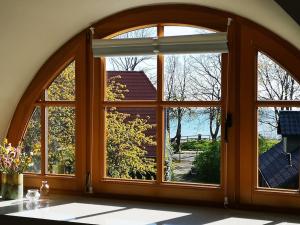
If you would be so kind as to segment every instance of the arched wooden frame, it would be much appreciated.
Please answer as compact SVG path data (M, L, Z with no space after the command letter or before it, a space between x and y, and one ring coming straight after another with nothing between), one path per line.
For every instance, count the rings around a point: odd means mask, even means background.
M207 201L211 200L223 202L225 181L223 172L226 167L222 156L222 168L221 185L188 184L188 183L174 184L176 183L163 182L163 175L162 135L163 131L161 125L163 120L162 115L162 106L168 105L153 101L152 104L156 109L159 104L161 109L157 109L158 127L157 153L158 159L157 165L158 169L157 179L155 182L131 181L113 179L105 178L105 153L102 151L95 151L93 155L93 187L96 192L116 194L134 194L139 193L143 196L154 196L166 198L172 198L172 196L177 196L177 198L190 199L199 199ZM213 30L226 31L227 29L228 16L219 16L218 14L212 15L208 11L202 14L197 12L191 13L189 19L186 16L193 6L181 5L171 6L162 6L158 11L158 7L145 7L127 12L126 11L105 19L99 23L92 25L95 30L94 37L101 38L109 38L121 33L131 30L143 27L158 26L158 36L162 35L164 25L184 25L200 27ZM96 59L94 62L94 74L95 85L99 84L99 87L95 86L97 96L96 99L103 99L104 81L104 61ZM161 101L163 95L162 91L163 79L163 56L159 56L157 65L158 101ZM223 58L222 84L223 82L222 93L223 99L220 104L222 108L222 116L223 122L225 117L225 104L224 97L226 94L226 75L227 57L224 53ZM118 105L128 106L129 103L103 103L99 101L94 104L96 110L105 105ZM93 149L105 149L105 140L101 138L97 140L95 137L95 142L100 141L94 145ZM94 134L99 137L106 136L102 133L96 130L105 131L103 123L100 128L94 126ZM148 103L137 102L135 103L130 103L131 107L138 106L152 106ZM93 124L100 124L104 119L104 114L100 113L99 116ZM184 106L196 106L200 107L201 104L186 102ZM207 102L201 106L209 106L211 104L215 107L218 103ZM180 195L174 193L181 189ZM142 18L142 20L133 20L133 18ZM96 164L99 159L103 164ZM180 7L180 13L175 9ZM120 18L124 23L118 23ZM173 106L177 105L176 102Z
M85 101L86 65L86 57L85 48L86 36L84 32L82 32L74 38L66 45L59 50L44 64L28 87L21 99L17 107L9 129L7 137L13 144L17 144L21 139L25 132L32 113L36 106L40 106L41 108L41 174L26 174L24 182L26 186L32 186L39 187L44 179L48 180L51 186L57 189L77 191L84 190L85 153L85 146L86 140L85 136L80 135L80 130L85 129ZM45 134L46 130L44 118L45 118L45 113L43 109L47 106L65 106L75 105L76 131L76 154L75 163L76 169L75 176L51 175L45 172L46 159L45 152ZM59 102L53 101L49 102L39 101L40 96L44 94L44 92L61 71L67 67L74 59L76 62L75 66L76 74L75 80L76 86L76 100L72 103L64 104L63 100Z
M194 5L185 5L172 4L142 7L121 12L100 21L93 25L96 38L108 38L121 32L135 28L153 25L163 25L170 24L198 26L216 30L225 31L227 27L227 18L233 19L229 34L230 46L228 88L228 110L233 114L234 122L229 134L229 143L227 149L227 170L226 191L230 203L255 204L288 207L300 207L299 193L280 193L280 197L271 191L257 190L255 181L256 159L255 145L256 141L255 136L256 91L256 59L257 49L265 52L294 74L296 79L300 80L299 64L300 54L298 50L290 44L273 33L250 21L230 13ZM101 71L104 62L100 60L93 60L90 47L90 37L88 29L79 34L67 43L52 56L48 60L39 71L34 79L24 94L17 107L7 136L14 144L20 139L32 112L35 100L41 91L63 67L62 62L66 62L65 54L75 48L81 48L82 70L86 77L86 82L81 86L85 97L80 100L79 107L82 111L79 117L81 128L80 135L90 137L82 141L82 153L87 157L82 168L82 175L87 171L93 172L95 164L94 160L100 157L96 147L101 146L98 137L101 128L100 117L97 113L99 104L101 84L97 71ZM96 185L95 190L103 193L131 195L137 195L148 197L175 199L182 199L192 201L206 201L223 203L224 189L214 188L208 189L204 187L196 188L192 186L160 185L150 187L141 183L135 185L127 182L111 183L102 182L100 187ZM80 179L83 188L84 179L83 175ZM92 180L94 184L99 181ZM56 187L61 188L62 184ZM95 174L91 174L94 179Z
M240 134L246 132L248 135L240 135L240 149L243 148L243 154L240 153L240 163L242 163L240 177L240 195L241 201L250 204L254 204L287 207L300 207L300 199L299 190L286 190L262 188L258 188L257 177L258 160L257 145L257 107L287 106L300 107L300 101L261 101L257 100L257 55L259 51L267 55L292 74L295 80L300 81L300 51L283 41L278 37L271 33L266 31L260 27L245 25L241 31L241 37L244 42L242 43L241 56L241 66L240 83L240 101L244 101L248 104L241 104L240 110Z
M226 166L224 162L224 150L221 154L221 181L220 185L187 183L165 182L163 176L164 172L163 159L163 148L164 150L163 137L164 129L161 122L164 120L163 111L165 107L218 107L222 108L222 128L221 135L223 139L224 128L225 108L226 103L225 99L226 93L226 82L227 54L222 54L222 99L219 101L183 101L185 102L167 101L163 101L163 94L164 90L163 86L164 80L163 69L163 56L159 55L157 58L157 99L144 101L140 100L136 101L104 101L105 89L104 84L106 83L105 78L105 69L104 58L100 60L96 59L95 62L95 79L98 78L99 82L96 82L96 92L100 95L95 99L100 99L99 105L96 106L96 110L101 111L98 119L102 125L99 132L95 131L101 137L99 138L101 145L98 147L94 146L94 149L100 149L100 151L95 151L94 154L93 172L94 170L93 181L94 189L98 192L109 191L110 193L115 188L117 189L116 193L127 192L129 188L134 190L136 189L130 186L142 185L140 193L148 192L147 195L153 195L154 188L160 188L163 190L158 194L170 198L170 192L182 187L187 192L182 195L186 197L188 192L190 196L194 196L196 191L205 191L209 195L210 192L215 196L221 199L223 198L224 188L225 184L224 173ZM151 107L156 108L157 122L157 177L156 181L146 181L136 180L132 181L128 180L116 179L106 177L105 162L105 152L101 150L106 148L105 143L105 133L102 133L105 129L102 124L105 119L104 107ZM163 36L163 25L157 24L158 36ZM222 149L225 148L223 141L222 142ZM100 158L101 163L102 164L96 163ZM124 185L129 187L124 189Z

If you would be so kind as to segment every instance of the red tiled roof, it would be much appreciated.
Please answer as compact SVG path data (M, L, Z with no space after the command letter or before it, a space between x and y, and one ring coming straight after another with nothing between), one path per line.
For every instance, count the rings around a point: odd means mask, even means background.
M156 98L156 90L155 88L149 79L143 71L107 71L107 78L109 79L116 76L120 76L121 77L118 81L123 84L125 84L129 92L125 94L125 100L155 100Z
M152 83L143 71L107 71L107 78L109 79L116 76L120 76L120 79L116 80L120 83L126 85L127 93L125 93L125 100L156 100L156 90ZM155 108L118 108L118 111L121 112L133 115L139 115L141 118L146 119L148 115L150 117L148 120L149 124L156 125L156 113ZM156 146L146 146L147 154L148 157L156 157ZM156 129L147 130L146 135L152 135L156 141Z

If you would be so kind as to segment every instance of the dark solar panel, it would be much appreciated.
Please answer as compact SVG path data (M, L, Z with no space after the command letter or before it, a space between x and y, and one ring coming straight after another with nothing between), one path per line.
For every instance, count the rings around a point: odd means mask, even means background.
M280 111L279 116L279 132L277 133L284 135L282 136L296 135L300 135L300 111Z
M291 153L292 163L291 167L289 163L289 159L288 154L284 152L283 147L283 142L280 142L272 147L271 149L260 155L259 160L259 164L260 170L263 176L268 183L272 188L277 188L289 185L289 182L293 182L294 180L298 179L299 161L300 157L300 149L295 150Z

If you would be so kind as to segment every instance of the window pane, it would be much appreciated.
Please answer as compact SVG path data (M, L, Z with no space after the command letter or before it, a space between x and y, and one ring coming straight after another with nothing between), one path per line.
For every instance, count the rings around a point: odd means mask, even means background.
M106 146L107 176L112 178L135 179L141 179L152 180L156 179L156 137L155 139L156 131L156 112L154 108L107 108L106 113Z
M211 33L215 33L215 31L203 28L198 27L186 26L164 26L164 36L173 36L190 35L202 34Z
M119 39L136 38L142 38L157 37L157 27L150 27L146 28L138 29L135 30L123 33L112 38L115 39Z
M216 184L220 184L220 151L221 141L220 137L221 133L221 109L216 107L198 108L192 107L194 108L165 108L165 180L173 182L209 183Z
M258 51L258 61L257 65L258 81L258 100L300 100L300 86L298 82L294 79L291 74L270 58L262 53Z
M55 174L75 174L75 108L69 107L48 107L48 173Z
M41 173L41 112L40 107L36 107L27 126L25 134L23 138L22 143L24 150L27 153L33 152L34 154L33 155L32 162L28 168L27 168L26 172L37 173Z
M47 90L47 93L46 100L51 101L74 101L75 99L75 61L74 61L68 65L57 77L52 83Z
M165 55L164 80L164 99L168 101L192 101L203 100L216 101L221 99L221 54L217 53L209 53L205 54L199 54L177 55Z
M152 100L156 99L156 86L157 80L156 76L157 58L155 55L146 55L144 56L133 56L111 57L106 57L107 81L107 92L106 94L107 100L113 101L120 100ZM144 28L124 33L113 38L114 39L141 38L157 37L157 27L151 27L149 28Z
M107 79L106 97L109 101L132 100L156 100L156 69L157 61L156 56L148 56L136 56L114 57L106 57Z
M299 169L300 147L300 108L284 107L262 107L258 109L258 165L258 187L275 188L298 189L299 185Z

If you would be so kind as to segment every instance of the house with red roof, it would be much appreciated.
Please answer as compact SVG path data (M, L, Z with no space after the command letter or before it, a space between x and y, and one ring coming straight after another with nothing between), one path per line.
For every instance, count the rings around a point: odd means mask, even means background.
M128 92L124 93L125 97L124 100L156 100L156 93L157 93L156 89L149 79L143 71L107 71L107 78L108 80L114 77L119 76L118 82L125 85ZM127 113L133 115L138 115L142 118L147 119L149 124L156 126L156 113L155 108L130 108L128 107L117 110L123 113ZM148 157L156 157L156 146L146 146L147 154ZM156 131L155 127L152 129L147 131L146 135L156 136ZM147 117L151 117L148 120Z

